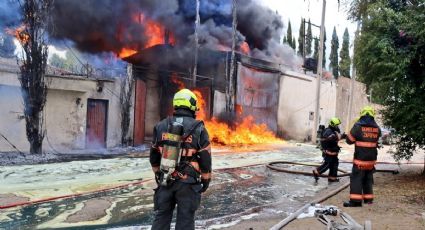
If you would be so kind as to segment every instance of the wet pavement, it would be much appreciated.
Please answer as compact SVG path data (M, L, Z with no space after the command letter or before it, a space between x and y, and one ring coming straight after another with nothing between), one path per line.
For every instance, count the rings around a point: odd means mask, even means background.
M258 215L272 215L285 216L329 186L323 179L316 185L311 177L276 172L265 167L264 163L279 160L288 161L321 162L321 153L313 145L287 144L270 147L241 150L221 149L213 151L214 177L209 189L202 197L202 202L196 216L197 229L217 229L235 224L244 219L248 219ZM149 229L153 216L153 206L152 199L155 183L151 181L145 183L117 189L22 207L0 210L0 229L43 229L47 228L88 229ZM116 158L109 159L35 165L1 167L0 172L0 202L2 197L7 199L2 205L8 204L7 197L16 197L26 200L34 200L77 193L83 193L121 185L145 179L151 179L153 175L150 168L148 158ZM311 171L311 167L282 165L282 167ZM342 151L342 155L350 154Z

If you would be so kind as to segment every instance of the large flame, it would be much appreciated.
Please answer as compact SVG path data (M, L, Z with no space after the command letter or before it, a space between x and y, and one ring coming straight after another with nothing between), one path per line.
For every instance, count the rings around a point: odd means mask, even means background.
M123 58L128 57L136 53L137 53L137 51L129 48L124 48L126 47L122 48L120 52L119 52L117 56L122 59Z
M8 34L15 37L19 42L23 45L27 43L28 43L30 38L28 33L26 31L26 26L23 24L21 25L15 29L6 28L5 31Z
M269 130L266 124L256 124L253 116L248 116L242 119L242 121L234 123L234 129L224 122L220 122L217 118L207 119L206 108L207 105L200 90L194 89L193 91L197 97L199 110L196 115L198 120L203 120L208 132L213 145L225 145L236 146L257 144L261 144L282 143L283 141L275 136L273 132ZM177 74L171 74L171 81L178 86L179 90L185 88L185 86L183 82L179 80ZM235 108L238 115L242 115L242 106L238 105Z
M144 26L144 32L143 36L147 38L147 40L144 45L139 48L143 49L151 47L156 45L163 44L168 44L175 45L175 38L173 34L162 25L160 23L150 19L146 17L143 13L140 13L132 16L133 21ZM137 53L138 48L128 47L124 47L118 52L117 56L120 58L124 58L132 55ZM117 36L119 38L122 38L122 33L125 28L118 29ZM136 36L138 35L133 35Z

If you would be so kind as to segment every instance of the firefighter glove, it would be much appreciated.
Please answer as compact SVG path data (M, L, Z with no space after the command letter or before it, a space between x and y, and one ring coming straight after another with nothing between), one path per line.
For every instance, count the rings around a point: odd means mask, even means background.
M210 183L210 179L201 179L202 189L200 190L200 194L201 193L205 192L208 188Z

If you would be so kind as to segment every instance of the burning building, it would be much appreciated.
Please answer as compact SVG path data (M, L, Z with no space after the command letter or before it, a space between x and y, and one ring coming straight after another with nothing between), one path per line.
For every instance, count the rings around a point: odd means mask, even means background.
M200 99L201 110L198 114L198 119L206 120L206 125L216 142L224 144L251 143L263 143L278 140L273 136L277 129L277 118L279 87L279 78L281 73L279 65L262 60L249 57L240 53L236 53L236 62L234 76L236 88L235 97L235 113L230 115L225 110L225 94L227 83L226 78L230 73L231 52L205 49L199 50L198 68L198 75L194 86L192 75L187 72L190 66L184 66L182 62L191 63L191 58L178 57L180 51L169 45L157 45L126 58L125 60L134 64L134 73L137 80L135 108L136 114L146 114L139 117L139 120L145 120L145 125L135 125L136 133L138 128L145 129L146 136L152 135L153 125L158 121L172 114L172 99L175 92L184 87L193 89ZM224 127L224 133L216 133L214 127ZM232 132L232 128L239 131ZM246 130L244 136L242 129ZM239 138L233 136L241 135Z
M200 99L202 109L198 114L198 119L204 120L212 138L216 144L229 144L266 143L280 141L275 135L278 134L290 139L308 140L311 134L315 91L313 78L304 74L288 71L301 68L302 61L289 46L280 43L280 37L284 27L280 17L277 13L253 0L236 1L236 7L232 6L233 1L227 0L199 1L199 23L196 27L196 0L165 0L161 1L149 0L136 1L130 0L115 1L93 0L89 1L55 0L52 15L52 26L49 31L49 38L53 46L60 48L64 43L77 49L81 52L100 57L106 52L133 64L133 74L136 80L130 126L130 134L135 145L141 144L151 136L154 123L172 113L171 98L178 89L185 87L193 89ZM103 117L108 117L108 122L120 123L118 113L113 111L117 100L97 95L95 84L86 92L100 97L78 97L74 95L68 98L70 104L80 100L82 105L89 105L93 99L102 99L105 108L111 108ZM328 97L321 101L322 108L320 116L322 123L338 111L335 99L339 97L335 85L330 81L322 84ZM0 2L0 19L5 17L9 20L0 20L0 28L20 28L18 7L11 7L12 1ZM101 133L102 140L119 140L118 125L113 125ZM80 133L88 129L90 118L88 114L83 114L90 108L82 108L83 120L78 122ZM232 114L226 106L229 83L233 83L232 94L234 105ZM120 80L110 79L111 95L119 95L119 87L115 87ZM111 147L118 145L116 141L108 141L102 146ZM90 138L86 135L79 135L77 139L83 143ZM84 144L70 146L70 148L83 148ZM56 131L69 133L66 128ZM70 140L59 140L66 145ZM236 52L232 57L232 46ZM69 131L77 128L69 126ZM70 139L76 139L75 135L71 135ZM115 134L108 134L113 130Z

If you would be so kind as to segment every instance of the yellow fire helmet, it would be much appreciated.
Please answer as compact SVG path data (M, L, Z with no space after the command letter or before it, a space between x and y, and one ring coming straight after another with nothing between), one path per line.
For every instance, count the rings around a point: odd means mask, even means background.
M197 106L197 98L195 94L191 91L188 89L182 89L175 94L173 100L173 106L175 109L180 108L187 108L195 112L196 111L200 110L199 109Z
M375 117L375 111L373 107L369 106L366 106L361 110L360 115L361 117L364 116L368 115L372 117Z
M341 120L337 117L334 117L330 119L329 124L331 126L335 127L341 124Z

